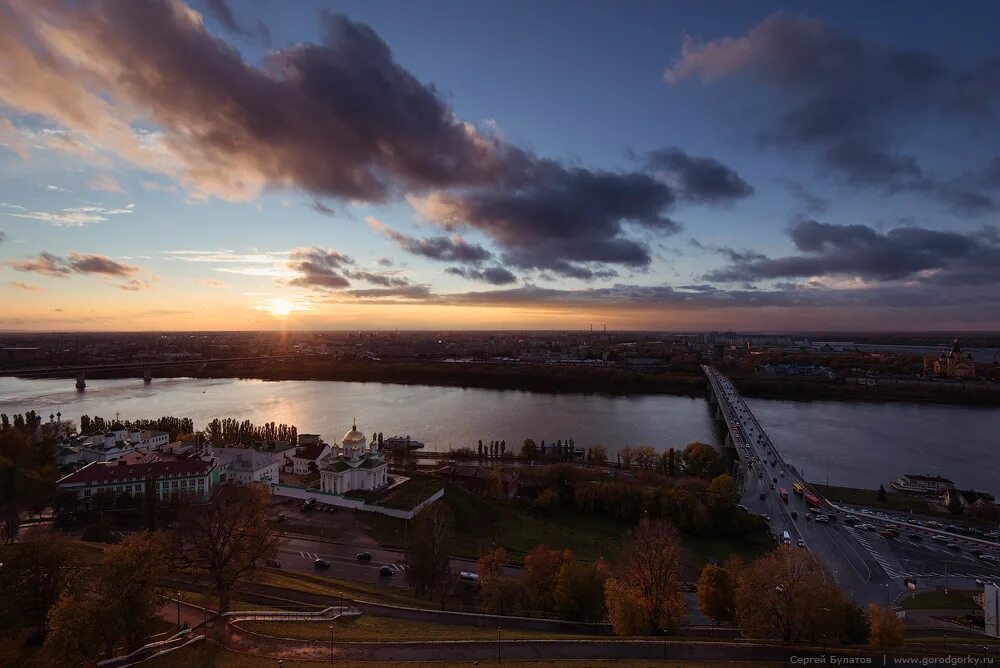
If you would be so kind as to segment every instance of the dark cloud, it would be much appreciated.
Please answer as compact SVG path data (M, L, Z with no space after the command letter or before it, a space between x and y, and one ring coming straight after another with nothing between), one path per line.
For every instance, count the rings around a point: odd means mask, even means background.
M737 172L718 161L712 158L690 156L676 146L651 152L646 159L647 164L651 169L664 173L673 178L682 197L695 202L723 203L750 196L755 190Z
M242 29L236 20L226 0L203 0L206 8L211 16L217 21L229 32L236 34L242 34Z
M631 225L661 234L671 234L681 229L679 224L665 216L664 210L675 202L676 196L670 187L649 174L638 172L618 173L567 167L551 161L538 160L519 177L500 187L456 193L437 193L415 204L419 212L436 223L449 228L467 226L486 234L502 249L501 258L505 265L525 269L541 269L573 278L592 279L605 263L640 269L647 267L651 260L648 244L627 235L625 227Z
M373 288L369 289L357 289L348 291L345 293L358 298L372 299L376 300L390 298L419 299L431 299L435 297L431 292L429 287L425 285L411 285L403 287Z
M1000 245L993 240L989 227L974 235L915 227L899 227L883 233L865 225L837 225L802 219L790 229L790 236L801 255L773 258L761 256L733 257L730 266L711 272L706 276L707 280L719 282L735 282L820 276L847 276L879 281L912 280L939 285L976 285L1000 283Z
M116 128L137 109L162 132L164 152L144 166L181 163L184 181L202 193L243 199L268 186L297 186L313 194L371 201L384 199L398 188L446 187L493 182L512 166L507 149L457 118L434 86L420 82L394 59L388 45L369 27L324 10L319 15L320 44L301 43L268 53L261 68L244 60L238 50L211 34L182 2L151 0L140 2L99 1L80 7L72 3L52 5L38 14L16 6L11 11L0 52L17 76L0 94L0 99L25 112L40 114L87 133L98 126ZM144 160L128 135L95 137L103 146L133 160ZM77 41L72 51L49 34L53 24L72 32ZM60 93L77 99L71 110L59 104Z
M39 253L37 257L24 260L9 260L5 263L12 267L15 271L24 272L36 273L52 277L64 278L69 276L72 272L66 264L64 259L44 251Z
M102 255L85 254L70 252L66 258L42 251L34 258L23 260L12 260L5 262L16 271L42 274L50 277L65 278L74 273L81 274L99 274L109 276L126 277L131 276L139 272L139 268L134 266L118 262Z
M680 227L665 214L678 197L672 188L645 171L617 172L566 166L512 145L459 119L436 86L420 81L396 60L388 46L370 27L324 10L317 20L319 43L302 43L268 52L262 65L245 60L237 49L211 33L181 1L116 2L99 0L83 8L73 3L48 5L45 13L14 5L0 49L13 79L0 90L0 103L46 118L147 169L164 171L200 195L246 200L267 187L300 189L321 202L325 196L372 203L405 194L420 198L428 194L451 206L445 226L467 225L488 235L507 266L548 271L588 279L611 275L607 264L641 270L651 263L648 243L633 236L635 228L667 235ZM681 181L690 185L680 195L712 202L748 191L745 183L714 160L684 157ZM216 1L205 6L220 25L231 31L247 32L228 4ZM152 151L129 129L138 112L157 132L157 151ZM455 252L473 252L484 262L492 253L472 244ZM74 35L73 49L52 36L66 30ZM426 252L448 255L452 250L434 248L435 238Z
M352 279L389 288L402 288L410 285L409 280L397 274L389 273L377 273L357 268L353 259L336 250L316 247L294 249L290 252L286 267L292 271L297 275L284 282L288 285L311 288L335 290L349 287Z
M139 268L112 260L106 256L69 252L67 259L67 265L73 272L84 274L101 274L111 276L130 276L139 272Z
M262 45L269 48L271 44L270 30L263 21L257 20L252 30L244 27L236 18L229 5L227 0L203 0L206 9L211 16L222 25L225 30L234 35L254 38L260 41Z
M316 199L312 199L312 208L316 211L325 215L334 215L335 213L334 209L326 205L322 202Z
M343 268L352 264L352 260L348 257L335 250L314 247L294 249L289 255L288 268L295 271L298 275L288 280L289 285L314 288L336 289L349 287L350 283L342 274Z
M492 258L492 253L480 245L467 242L459 236L446 237L440 236L429 238L417 238L399 232L372 218L368 222L371 227L380 232L393 241L404 251L416 255L439 261L477 264Z
M828 211L830 206L830 200L817 195L803 186L800 182L785 180L782 181L792 195L801 202L805 211L809 213L824 213Z
M409 280L401 276L389 274L382 274L359 270L344 270L344 275L353 280L360 280L375 285L387 287L403 287L409 285Z
M469 267L450 267L445 270L446 272L463 277L467 279L485 282L494 285L503 285L513 283L517 281L517 277L506 268L499 266L491 266L481 270Z
M394 266L394 262L391 258L385 257L381 257L377 259L377 263L381 266L386 267L390 267Z
M785 96L774 122L757 136L762 143L785 147L804 147L816 150L823 164L852 185L878 188L887 192L918 191L941 200L963 214L980 214L996 207L974 193L973 183L960 188L931 178L916 158L900 151L901 128L915 118L934 111L944 91L956 83L944 61L929 52L871 43L817 19L777 14L762 21L743 37L725 38L705 43L686 42L680 57L666 73L667 80L673 84L694 76L710 82L735 74L746 74L780 91ZM993 79L993 65L984 64L964 87L965 107L983 106Z

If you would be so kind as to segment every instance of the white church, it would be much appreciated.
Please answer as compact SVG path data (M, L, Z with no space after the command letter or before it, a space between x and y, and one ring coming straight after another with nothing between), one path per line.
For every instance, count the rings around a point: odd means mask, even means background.
M375 490L387 485L387 465L374 441L370 442L364 433L357 430L356 421L344 436L339 451L327 457L319 470L321 490L340 494L354 490Z

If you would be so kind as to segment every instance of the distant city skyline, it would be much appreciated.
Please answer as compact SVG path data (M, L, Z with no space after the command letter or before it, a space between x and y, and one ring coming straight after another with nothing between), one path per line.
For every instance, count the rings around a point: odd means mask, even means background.
M949 6L904 3L698 2L405 3L154 0L138 3L0 1L0 330L75 330L452 329L696 331L1000 330L1000 135L1000 49L994 44L1000 6L986 1Z

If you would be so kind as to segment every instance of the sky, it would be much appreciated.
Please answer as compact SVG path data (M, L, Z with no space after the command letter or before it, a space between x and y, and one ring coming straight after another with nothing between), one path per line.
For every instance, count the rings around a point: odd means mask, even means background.
M0 0L0 330L485 329L758 330L1000 330L1000 132L1000 4L970 0L953 4L897 2L411 2L232 0Z

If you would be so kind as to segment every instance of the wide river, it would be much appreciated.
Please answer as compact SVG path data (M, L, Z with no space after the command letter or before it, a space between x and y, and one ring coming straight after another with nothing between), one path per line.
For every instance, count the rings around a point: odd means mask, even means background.
M612 454L621 447L647 444L662 449L698 440L719 446L719 435L705 400L665 395L614 396L554 394L445 387L323 381L266 381L227 379L156 379L148 387L137 379L89 380L85 392L76 392L72 379L38 380L0 377L0 412L10 414L33 410L45 416L60 410L64 418L76 420L83 414L126 419L172 415L192 418L199 428L216 416L294 424L302 432L321 433L327 441L337 441L355 418L361 431L406 435L425 442L432 451L503 439L515 450L526 437L548 441L571 438L579 445L604 444ZM786 459L814 482L874 488L904 473L944 474L960 485L1000 493L1000 409L894 403L798 402L752 399L749 404Z

